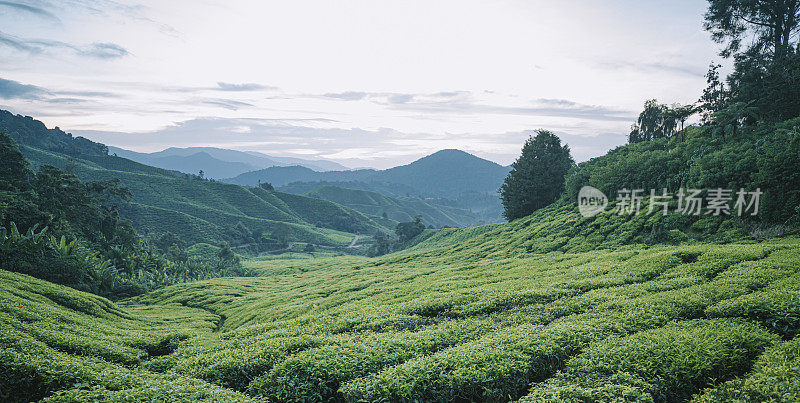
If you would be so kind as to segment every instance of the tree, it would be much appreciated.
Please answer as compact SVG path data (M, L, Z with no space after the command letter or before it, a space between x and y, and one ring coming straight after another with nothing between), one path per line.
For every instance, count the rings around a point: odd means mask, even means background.
M718 64L711 64L708 71L705 76L707 82L707 86L703 91L703 93L699 101L700 105L699 110L701 111L704 122L710 122L712 114L725 108L728 100L728 92L726 88L725 83L721 80L719 70L722 66Z
M239 257L233 252L228 243L224 242L219 246L219 250L217 252L217 257L220 264L224 266L231 265L239 265L240 261Z
M629 143L631 144L638 143L644 141L645 141L640 128L636 123L631 126L631 130L629 134Z
M384 255L389 253L391 249L390 241L387 235L382 232L378 231L374 236L375 242L368 250L368 255L372 257Z
M771 53L774 59L779 59L787 55L792 46L792 42L800 24L800 0L709 0L709 7L705 15L704 28L710 32L714 41L725 45L720 54L725 57L730 57L742 49L742 43L747 37L752 39L749 49L758 49L763 53Z
M421 216L417 215L412 222L403 222L396 225L395 231L398 236L403 243L407 242L423 232L426 228L425 224L422 221Z
M268 182L263 182L263 183L259 181L259 187L265 190L269 191L273 191L275 190L273 185Z
M694 105L681 105L676 103L672 105L671 109L672 113L672 117L676 120L676 124L680 124L680 132L685 128L685 122L693 115L698 111Z
M526 216L556 200L564 190L565 175L574 165L569 148L566 144L562 145L560 139L550 131L544 130L538 130L536 136L528 139L522 149L521 156L512 164L512 168L500 190L502 203L504 207L504 215L509 221Z
M710 109L706 112L706 116L722 110L724 106L738 102L751 103L758 111L758 120L771 121L781 121L800 115L800 51L798 41L798 34L800 30L800 0L711 0L705 16L704 28L709 31L716 42L725 45L719 55L734 58L734 71L727 79L728 88L724 96L729 99L728 104ZM710 80L708 94L719 94L719 80Z
M671 107L664 104L659 104L656 99L652 99L645 102L644 109L640 114L636 124L632 125L629 137L629 143L635 143L662 138L669 138L675 134L680 126L681 131L684 127L686 120L697 111L693 105L682 105L675 103Z

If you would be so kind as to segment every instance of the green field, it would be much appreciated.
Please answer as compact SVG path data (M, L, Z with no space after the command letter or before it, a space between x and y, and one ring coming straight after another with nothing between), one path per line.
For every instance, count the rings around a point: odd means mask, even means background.
M641 242L590 245L589 249L553 247L561 242L536 238L537 231L548 231L558 240L560 228L592 228L592 220L582 222L572 207L546 212L509 224L433 232L414 248L378 259L355 257L250 260L244 263L261 274L254 278L225 278L176 285L116 303L21 275L2 272L2 378L12 381L3 390L5 401L27 396L55 400L243 400L250 398L277 401L423 401L594 400L642 401L793 400L800 397L800 347L795 338L800 329L800 239L793 237L760 242L741 240L726 244L688 242L680 245L647 245Z

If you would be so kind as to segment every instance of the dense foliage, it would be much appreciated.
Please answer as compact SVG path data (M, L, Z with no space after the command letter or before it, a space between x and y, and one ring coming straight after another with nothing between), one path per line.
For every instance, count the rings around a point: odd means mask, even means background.
M223 250L214 262L190 259L184 250L186 246L178 237L165 233L157 243L160 248L150 246L147 241L140 238L130 223L119 218L116 203L124 203L130 196L130 192L114 180L82 182L75 175L45 164L35 173L28 168L28 163L9 136L0 132L0 156L4 162L0 178L0 264L4 269L23 273L78 289L116 298L131 296L173 283L216 277L222 275L248 275L230 249Z
M760 188L763 193L759 214L755 217L747 216L748 221L768 225L800 225L800 132L800 118L776 124L765 124L741 128L735 137L714 136L714 126L692 127L686 129L678 136L620 147L611 151L605 156L580 164L576 172L568 177L566 187L569 200L575 201L580 187L588 185L598 188L613 200L621 189L666 189L670 192L677 192L680 188L713 189L720 188L736 190L743 188L752 191Z

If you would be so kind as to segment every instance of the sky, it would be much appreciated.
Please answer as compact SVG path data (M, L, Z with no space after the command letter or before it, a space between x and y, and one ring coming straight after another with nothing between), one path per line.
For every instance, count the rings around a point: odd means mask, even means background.
M708 4L701 0L481 0L324 1L204 0L0 0L0 107L93 140L145 153L172 147L209 146L286 156L329 159L351 167L385 168L409 162L441 149L457 148L505 165L513 162L531 131L542 128L556 132L570 147L577 162L587 160L623 143L645 100L655 98L666 104L696 102L705 86L704 74L712 61L721 63L717 46L702 28L702 15Z

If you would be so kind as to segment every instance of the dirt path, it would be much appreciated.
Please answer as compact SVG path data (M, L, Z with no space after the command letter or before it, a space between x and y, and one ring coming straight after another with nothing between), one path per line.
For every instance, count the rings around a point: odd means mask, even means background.
M355 235L353 240L352 241L347 247L349 248L353 248L358 247L356 244L356 243L360 237L360 235Z

